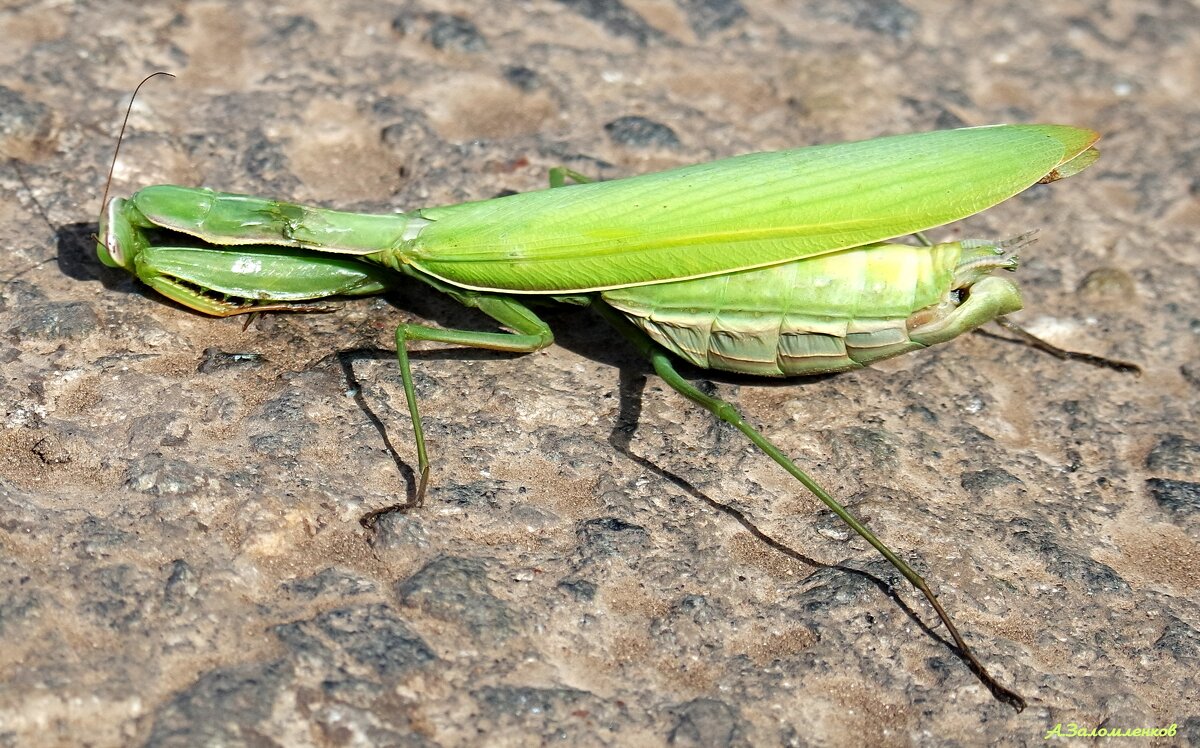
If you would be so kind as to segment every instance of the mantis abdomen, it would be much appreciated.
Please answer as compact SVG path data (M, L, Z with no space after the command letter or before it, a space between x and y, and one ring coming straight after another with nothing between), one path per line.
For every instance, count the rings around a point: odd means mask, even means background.
M953 338L988 321L1021 308L1020 294L1011 282L988 274L998 268L1015 268L1017 258L1005 252L1006 243L969 241L922 247L896 243L873 244L758 269L691 280L603 291L602 297L658 343L697 366L763 376L790 376L843 371Z

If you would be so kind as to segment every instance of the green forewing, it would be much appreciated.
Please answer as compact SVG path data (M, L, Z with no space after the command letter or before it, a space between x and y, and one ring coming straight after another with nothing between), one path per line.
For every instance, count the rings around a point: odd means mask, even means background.
M517 292L569 292L597 290L703 276L769 265L895 237L962 219L1012 197L1087 150L1099 136L1092 131L1057 125L1001 125L880 138L866 141L749 155L604 183L585 184L419 211L432 222L401 250L406 262L430 274L464 287Z

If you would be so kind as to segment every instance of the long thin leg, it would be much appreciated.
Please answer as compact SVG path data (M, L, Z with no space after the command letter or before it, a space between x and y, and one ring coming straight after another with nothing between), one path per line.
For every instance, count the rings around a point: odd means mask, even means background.
M924 579L889 548L870 530L762 434L746 422L742 415L730 404L720 399L705 394L678 374L666 353L616 311L599 301L593 307L638 349L652 364L657 374L675 390L742 432L761 450L795 478L890 562L924 595L946 627L962 655L970 667L996 697L1020 711L1025 708L1026 702L1020 695L998 683L973 653Z
M1002 315L994 320L997 325L1017 335L1028 344L1061 360L1072 360L1079 361L1103 368L1107 368L1126 373L1141 374L1142 370L1137 364L1087 353L1074 351L1058 347L1034 335Z
M479 310L513 332L486 332L437 328L416 324L400 324L396 330L396 353L413 428L418 457L419 481L416 497L416 504L422 503L429 477L429 463L410 365L407 347L409 341L421 340L460 345L467 347L519 353L535 352L552 344L553 335L548 325L523 304L512 297L476 292L457 288L428 277L414 274L419 279L449 295L464 305Z

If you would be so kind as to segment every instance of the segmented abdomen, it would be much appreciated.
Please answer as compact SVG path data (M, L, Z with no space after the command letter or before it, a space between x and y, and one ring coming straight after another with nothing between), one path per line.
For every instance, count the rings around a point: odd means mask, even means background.
M854 368L924 346L908 337L908 319L914 312L942 302L950 291L960 251L958 243L923 247L884 242L765 268L691 280L605 291L601 296L661 345L698 366L765 376L788 376L832 372Z

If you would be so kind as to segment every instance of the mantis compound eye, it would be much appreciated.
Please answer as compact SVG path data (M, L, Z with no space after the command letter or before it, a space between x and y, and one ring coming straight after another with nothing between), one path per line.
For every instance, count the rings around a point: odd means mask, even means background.
M125 267L125 253L122 246L119 228L122 224L121 208L125 201L119 198L113 198L102 213L98 229L97 255L103 264L110 267Z

